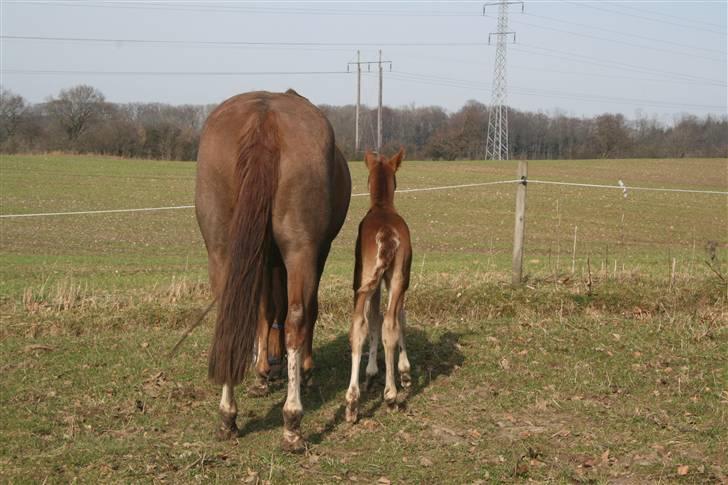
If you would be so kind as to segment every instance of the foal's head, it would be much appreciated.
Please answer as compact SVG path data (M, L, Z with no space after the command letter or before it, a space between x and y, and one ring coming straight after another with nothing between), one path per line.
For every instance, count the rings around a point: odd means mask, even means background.
M368 184L372 206L389 206L393 205L394 192L396 188L396 173L404 157L404 150L402 147L397 154L387 160L380 154L375 154L367 150L365 156L365 162L369 171Z

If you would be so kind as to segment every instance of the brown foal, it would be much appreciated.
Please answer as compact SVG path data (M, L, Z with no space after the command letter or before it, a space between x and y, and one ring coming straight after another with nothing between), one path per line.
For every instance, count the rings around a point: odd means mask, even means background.
M369 173L370 209L360 224L356 246L356 259L353 289L355 293L350 339L352 351L352 371L350 383L346 396L346 421L352 423L358 418L359 384L359 369L363 345L367 332L369 336L369 361L366 369L367 387L377 372L377 349L380 330L385 354L386 376L384 399L390 407L395 406L397 395L394 371L394 352L399 345L398 367L402 387L406 389L411 386L410 365L407 356L404 337L405 327L404 297L409 285L412 254L409 230L404 220L397 212L393 204L396 181L395 175L405 155L403 148L389 160L366 151L365 160ZM383 319L380 308L382 282L387 287L389 300Z

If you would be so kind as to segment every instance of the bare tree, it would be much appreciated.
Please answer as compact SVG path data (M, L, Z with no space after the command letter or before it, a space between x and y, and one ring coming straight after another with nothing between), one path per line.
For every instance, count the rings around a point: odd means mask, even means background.
M69 142L76 142L81 135L88 129L90 125L102 116L105 106L105 97L99 90L87 85L80 85L60 91L58 98L52 98L47 105L48 112L61 127L66 135Z
M23 97L15 94L11 91L0 87L0 143L4 142L15 134L22 117L26 109L26 103Z

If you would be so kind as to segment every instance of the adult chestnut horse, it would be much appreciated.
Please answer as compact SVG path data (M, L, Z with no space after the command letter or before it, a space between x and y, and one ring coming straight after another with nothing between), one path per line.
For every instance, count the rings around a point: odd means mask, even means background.
M220 304L209 360L209 379L223 387L220 408L223 436L237 436L237 408L233 387L242 381L251 360L256 336L259 342L256 369L260 383L264 384L268 371L268 333L273 322L283 322L288 363L288 393L283 409L284 424L283 449L298 452L305 447L300 428L303 411L300 396L301 377L312 370L312 337L318 310L317 293L320 279L331 244L344 222L351 196L351 179L346 161L336 146L332 127L322 113L306 99L289 89L286 93L253 92L229 98L213 111L207 120L200 139L195 200L197 218L208 251L209 275L213 294Z

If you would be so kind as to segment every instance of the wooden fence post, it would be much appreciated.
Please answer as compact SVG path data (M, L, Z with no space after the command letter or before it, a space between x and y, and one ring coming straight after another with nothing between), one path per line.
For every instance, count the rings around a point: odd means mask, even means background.
M512 285L518 285L522 282L524 238L525 228L526 195L527 181L527 172L528 166L526 160L519 160L517 177L520 181L517 187L514 238L513 248L512 281Z

